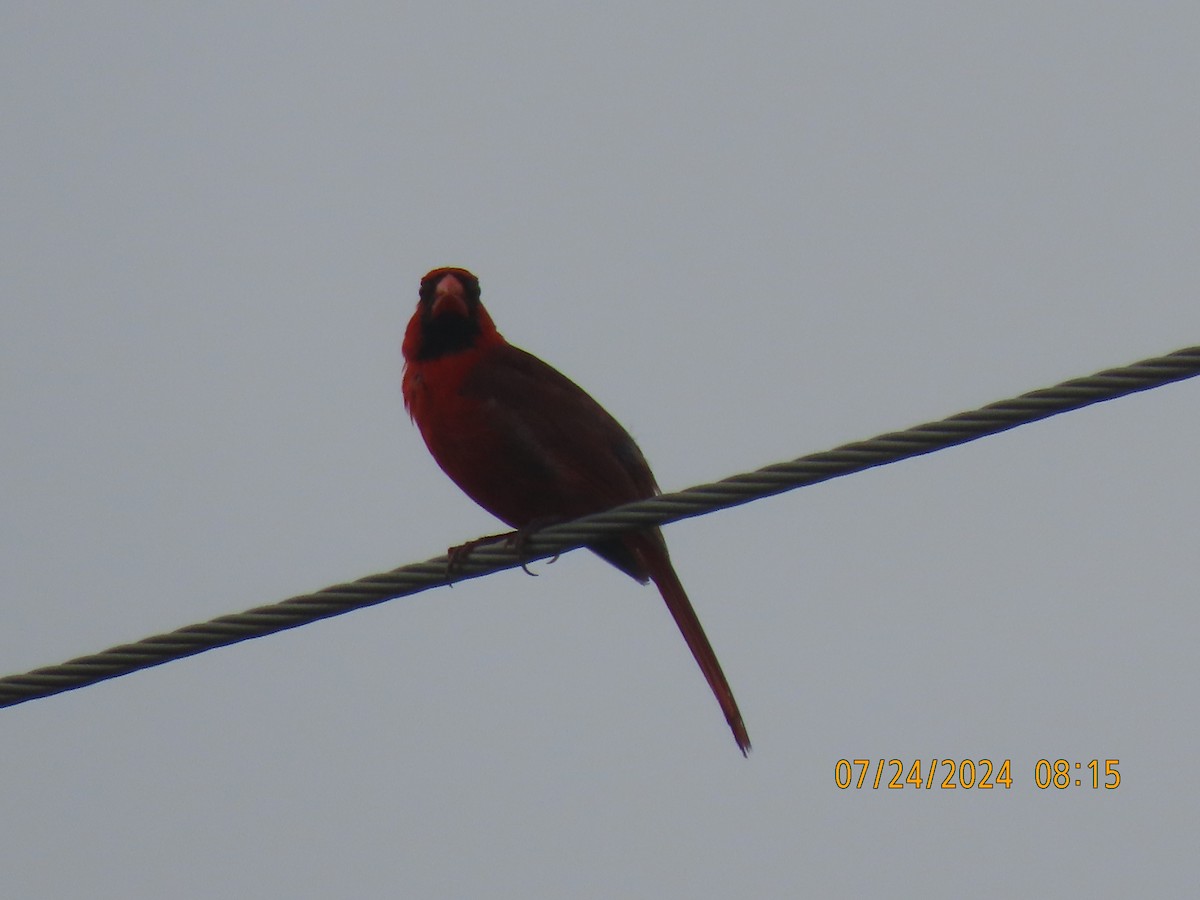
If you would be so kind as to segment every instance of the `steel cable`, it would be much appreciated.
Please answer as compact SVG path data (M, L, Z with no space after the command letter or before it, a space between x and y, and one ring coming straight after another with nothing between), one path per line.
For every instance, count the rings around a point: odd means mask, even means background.
M478 577L555 555L635 527L666 524L957 445L1078 408L1200 375L1200 347L1194 347L1038 390L938 421L883 435L643 501L540 530L523 542L520 554L506 542L481 544L449 575L449 557L445 555L243 612L227 615L44 668L0 678L0 707L16 705L249 639L256 638L457 581Z

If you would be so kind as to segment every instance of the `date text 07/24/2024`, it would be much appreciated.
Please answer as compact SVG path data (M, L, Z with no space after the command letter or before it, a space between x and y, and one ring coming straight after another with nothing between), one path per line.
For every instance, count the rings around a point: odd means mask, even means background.
M838 789L903 789L907 787L922 789L1011 789L1015 782L1010 758L994 762L990 759L918 759L907 765L902 759L839 759L835 765L834 780ZM1040 759L1033 765L1033 784L1039 789L1085 788L1114 790L1120 786L1119 759L1075 761L1060 758L1054 760Z

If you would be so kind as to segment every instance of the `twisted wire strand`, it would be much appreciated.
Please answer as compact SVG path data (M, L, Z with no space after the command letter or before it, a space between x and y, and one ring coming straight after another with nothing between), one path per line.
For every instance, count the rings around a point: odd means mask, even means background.
M549 557L633 528L665 524L965 443L1071 410L1200 375L1200 347L1194 347L1073 380L942 419L744 473L539 530L524 542L519 555L512 545L502 542L480 545L450 573L447 554L240 613L231 614L29 672L0 678L0 707L7 707L85 686L220 647L263 636L458 581L478 577Z

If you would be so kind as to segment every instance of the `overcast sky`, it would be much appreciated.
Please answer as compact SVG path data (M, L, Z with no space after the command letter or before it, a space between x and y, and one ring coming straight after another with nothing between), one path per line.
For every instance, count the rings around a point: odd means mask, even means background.
M432 556L498 526L438 471L401 407L399 342L424 271L448 263L473 269L501 332L584 384L635 436L668 491L950 414L1200 341L1200 11L1195 3L525 3L266 4L42 3L0 4L0 674L13 673ZM1200 879L1196 796L1200 382L1185 382L1018 429L998 437L668 527L672 555L739 700L755 750L744 760L659 597L586 553L440 590L0 712L0 864L6 896L115 898L1020 896L1185 895ZM1011 760L1011 789L837 789L840 758ZM1036 762L1120 759L1118 790L1035 787Z

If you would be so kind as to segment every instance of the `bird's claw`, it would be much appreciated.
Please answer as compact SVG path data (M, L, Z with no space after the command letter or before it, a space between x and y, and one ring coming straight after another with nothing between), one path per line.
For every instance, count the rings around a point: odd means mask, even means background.
M513 532L508 536L514 550L521 559L520 566L527 574L536 577L538 573L531 572L526 563L528 559L527 548L529 540L542 528L565 521L562 517L548 516L550 517L540 517L525 525ZM557 552L547 560L547 564L553 564L561 554Z
M538 573L532 571L528 566L528 542L537 531L546 526L561 521L561 518L546 517L538 519L514 531L481 537L448 549L447 578L451 577L464 566L471 553L480 545L502 541L506 546L511 547L519 558L519 566L528 576L537 577ZM553 564L561 554L556 553L548 560L548 564Z
M470 555L478 546L503 540L508 542L512 537L513 533L508 532L484 536L447 549L448 560L446 570L446 577L450 578L464 567Z

